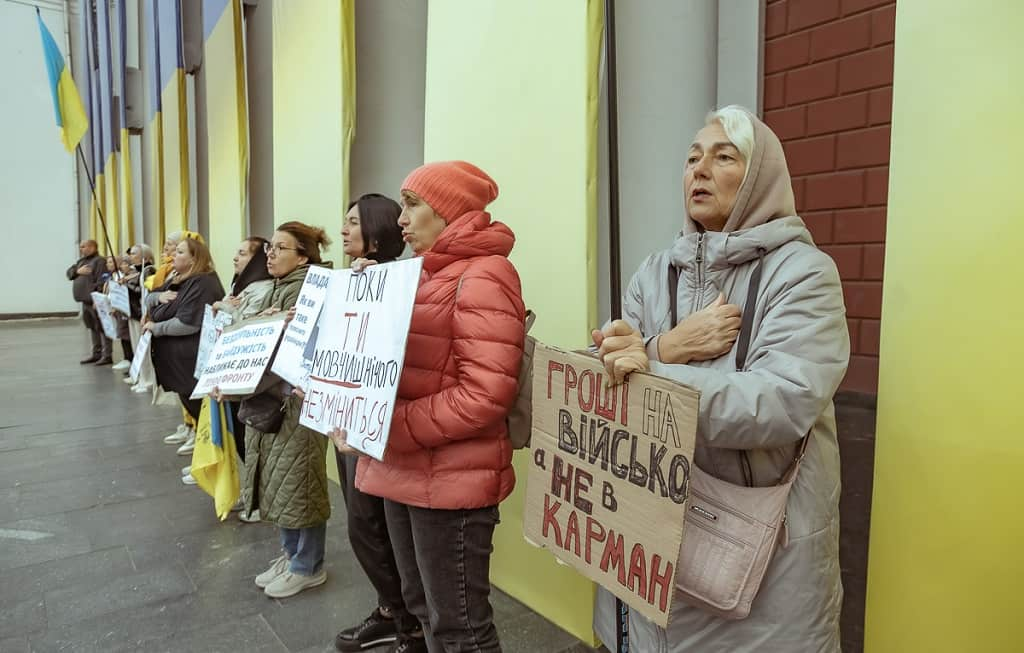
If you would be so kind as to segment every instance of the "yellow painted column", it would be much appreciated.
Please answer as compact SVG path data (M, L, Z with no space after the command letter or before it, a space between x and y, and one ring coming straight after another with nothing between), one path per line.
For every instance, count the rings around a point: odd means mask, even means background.
M1021 154L1024 150L1024 4L1014 0L900 0L897 4L893 121L875 476L870 539L865 648L870 653L899 652L1024 651L1024 629L1016 621L1022 615L1024 571L1021 472L1024 467L1024 405L1020 364L1024 361L1024 197L1021 193Z
M297 220L324 227L333 238L339 234L347 200L349 173L347 169L355 116L354 39L354 0L305 0L301 2L273 2L273 63L274 224Z
M211 9L220 9L219 13L211 11L204 18L204 65L207 81L206 106L208 125L209 191L209 245L222 283L228 289L232 276L232 259L241 240L249 235L247 221L248 163L249 149L241 0L209 0Z
M508 223L518 238L511 258L521 276L526 304L539 315L533 334L547 343L577 349L589 340L589 330L596 322L596 154L598 71L601 31L601 3L595 0L522 0L517 2L466 0L430 0L428 18L424 161L465 159L481 166L497 180L501 193L490 209L494 219ZM502 522L496 533L491 579L504 590L582 640L592 640L593 584L567 567L557 565L552 555L526 544L522 534L522 514L528 452L519 452L516 460L517 490L501 507Z

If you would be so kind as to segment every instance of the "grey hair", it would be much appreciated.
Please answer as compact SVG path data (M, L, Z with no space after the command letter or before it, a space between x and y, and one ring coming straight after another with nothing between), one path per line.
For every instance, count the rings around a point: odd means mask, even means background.
M147 261L152 262L153 260L153 252L149 245L143 243L133 246L133 250L137 249L141 255L145 263Z
M166 235L165 241L171 241L175 243L180 243L184 237L184 233L181 231L174 231Z
M748 164L752 156L755 142L754 127L749 110L737 105L729 105L707 113L705 121L706 126L716 121L722 125L728 139L739 151Z

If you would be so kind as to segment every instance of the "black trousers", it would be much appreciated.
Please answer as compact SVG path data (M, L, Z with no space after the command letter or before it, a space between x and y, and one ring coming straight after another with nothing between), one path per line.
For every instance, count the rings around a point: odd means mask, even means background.
M399 632L409 634L419 629L419 620L406 609L402 591L401 576L396 562L385 514L384 499L361 492L355 485L357 457L343 455L335 451L342 491L345 497L348 514L348 535L354 554L378 595L378 605L390 611L394 617Z
M498 506L473 509L448 510L419 508L385 499L386 518L402 580L406 606L420 621L429 653L500 653L501 649L489 599L489 567L494 529L499 521Z
M106 358L111 357L111 349L112 341L104 335L102 327L94 307L91 303L82 303L82 319L85 326L90 333L92 345L92 354L97 357Z

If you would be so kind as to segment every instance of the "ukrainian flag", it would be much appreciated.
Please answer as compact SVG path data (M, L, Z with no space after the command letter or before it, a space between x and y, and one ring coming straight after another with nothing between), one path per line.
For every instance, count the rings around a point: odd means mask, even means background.
M88 128L88 120L80 96L72 78L70 71L65 64L65 60L53 37L45 25L37 7L37 19L41 35L45 61L50 82L56 120L60 131L61 140L68 152L73 152Z

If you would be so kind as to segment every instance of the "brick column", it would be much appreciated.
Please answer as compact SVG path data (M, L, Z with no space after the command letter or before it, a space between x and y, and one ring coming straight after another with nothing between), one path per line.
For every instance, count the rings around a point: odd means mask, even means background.
M782 140L793 179L797 208L820 247L834 258L842 278L853 354L842 390L877 394L879 328L883 272L892 92L895 3L891 0L768 0L765 25L764 94L765 119Z

